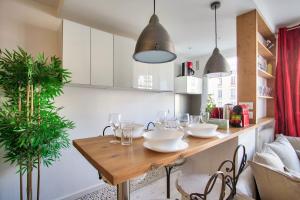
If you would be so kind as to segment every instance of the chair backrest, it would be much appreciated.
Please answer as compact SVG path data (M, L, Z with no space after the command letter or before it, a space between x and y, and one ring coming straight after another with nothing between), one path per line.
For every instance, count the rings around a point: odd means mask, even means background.
M247 161L247 157L246 150L244 145L238 145L234 152L233 159L231 160L226 160L221 163L218 169L218 171L223 171L225 174L225 182L227 186L228 186L230 190L230 195L226 198L229 199L233 199L233 198L236 194L236 186L240 175L244 169L246 165ZM242 152L242 157L239 163L238 162L238 153L240 149Z
M210 177L209 181L208 181L203 194L199 193L194 193L190 194L190 199L193 200L206 200L208 195L210 194L213 189L218 178L219 176L221 180L221 186L219 200L223 200L225 196L225 176L223 172L219 171L217 171Z
M109 126L107 126L103 129L102 136L105 136L105 132L108 128L112 127L108 125Z

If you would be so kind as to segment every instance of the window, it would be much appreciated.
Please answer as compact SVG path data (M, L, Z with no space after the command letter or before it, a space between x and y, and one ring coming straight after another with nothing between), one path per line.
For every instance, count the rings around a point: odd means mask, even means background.
M233 75L231 77L231 85L234 86L236 85L236 77L237 76Z
M222 99L222 90L218 90L218 99Z
M218 82L219 80L218 85L219 87L222 86L222 78L217 78L219 79Z
M235 100L236 98L236 88L231 88L230 96L232 100Z

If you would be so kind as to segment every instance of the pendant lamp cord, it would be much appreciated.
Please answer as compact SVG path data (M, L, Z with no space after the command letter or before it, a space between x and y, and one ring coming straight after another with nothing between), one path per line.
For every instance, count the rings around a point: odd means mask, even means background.
M216 49L218 45L217 40L217 18L216 14L217 6L215 6L215 39Z
M156 0L154 0L154 14L156 14Z

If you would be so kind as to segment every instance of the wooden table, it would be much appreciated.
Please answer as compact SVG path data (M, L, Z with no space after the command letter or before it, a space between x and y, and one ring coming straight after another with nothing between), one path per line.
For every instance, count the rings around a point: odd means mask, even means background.
M143 139L136 139L131 146L123 146L119 144L113 144L109 143L113 136L96 137L73 140L73 144L78 151L104 176L107 181L114 185L117 185L118 193L118 199L130 199L129 189L129 180L145 173L149 171L172 163L179 159L185 158L206 150L219 144L223 143L236 137L245 131L256 127L260 124L252 125L246 128L231 128L227 131L218 130L222 133L219 137L203 139L192 137L188 137L184 140L188 141L189 147L181 152L171 153L158 153L144 148L143 143ZM260 123L265 124L265 120Z

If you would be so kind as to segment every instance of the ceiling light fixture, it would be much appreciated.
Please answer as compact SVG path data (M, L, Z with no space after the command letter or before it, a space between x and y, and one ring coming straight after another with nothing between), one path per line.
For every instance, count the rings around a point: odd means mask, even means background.
M204 71L204 75L208 77L221 77L231 75L230 66L226 59L223 57L218 48L217 43L217 20L216 11L219 7L220 9L221 3L218 1L211 3L211 10L212 8L215 12L215 48L211 56L206 64Z
M150 19L149 24L145 27L143 31L140 35L137 41L134 54L133 56L134 60L144 63L153 63L151 64L169 62L175 60L177 56L176 56L173 43L170 38L168 33L163 26L159 23L159 19L155 12L156 7L155 6L155 0L154 1L154 12Z

